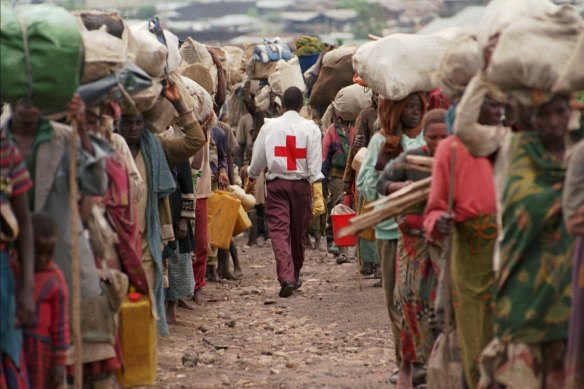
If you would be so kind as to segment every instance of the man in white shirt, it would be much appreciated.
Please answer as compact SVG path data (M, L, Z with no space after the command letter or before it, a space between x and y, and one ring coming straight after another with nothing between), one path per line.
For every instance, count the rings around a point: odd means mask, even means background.
M278 279L281 286L280 297L288 297L301 286L300 273L304 259L304 238L312 214L324 214L325 208L322 192L321 153L321 132L313 121L302 118L299 113L303 105L303 94L296 86L286 90L283 96L283 108L285 112L281 117L267 121L261 129L254 144L252 159L248 171L247 193L252 190L255 181L266 168L267 192L266 206L267 222L277 266ZM314 199L311 214L311 197Z

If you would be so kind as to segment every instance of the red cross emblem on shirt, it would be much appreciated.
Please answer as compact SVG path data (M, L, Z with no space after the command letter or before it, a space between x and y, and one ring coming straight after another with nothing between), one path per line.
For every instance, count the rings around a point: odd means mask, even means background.
M276 146L273 154L277 157L287 157L287 169L290 171L297 171L297 166L296 159L306 159L307 155L307 148L296 148L296 136L288 135L286 138L286 146Z

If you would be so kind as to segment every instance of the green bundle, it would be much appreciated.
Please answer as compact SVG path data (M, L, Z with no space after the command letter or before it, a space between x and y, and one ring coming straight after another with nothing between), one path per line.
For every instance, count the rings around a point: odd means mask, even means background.
M63 111L79 86L82 60L82 42L77 19L63 8L49 5L29 5L10 8L2 4L0 18L0 83L1 101L10 103L25 98L29 99L35 106L46 112Z
M328 45L320 41L320 39L315 37L305 36L301 36L296 42L296 46L295 55L300 57L301 56L316 54L322 52Z

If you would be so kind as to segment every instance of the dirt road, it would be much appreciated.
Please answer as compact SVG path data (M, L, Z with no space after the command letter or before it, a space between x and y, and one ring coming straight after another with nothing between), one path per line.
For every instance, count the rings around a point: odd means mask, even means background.
M244 276L240 281L221 284L209 284L205 290L210 303L193 311L178 309L177 324L170 326L170 337L159 339L159 366L157 388L389 388L388 380L391 371L395 368L393 347L382 289L372 287L376 280L362 279L363 290L359 291L355 262L337 265L332 257L322 252L308 251L302 275L303 287L289 299L282 299L277 296L279 289L275 274L275 264L270 244L245 250L239 244Z

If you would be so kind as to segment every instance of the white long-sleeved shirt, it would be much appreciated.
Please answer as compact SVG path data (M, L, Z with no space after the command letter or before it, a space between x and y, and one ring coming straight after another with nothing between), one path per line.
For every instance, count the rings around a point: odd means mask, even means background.
M321 172L322 165L321 148L321 131L314 122L303 118L295 111L287 111L281 117L267 121L262 127L254 144L252 158L248 171L249 176L253 179L257 179L264 169L269 168L265 178L269 181L278 178L289 180L308 180L311 184L324 178Z

